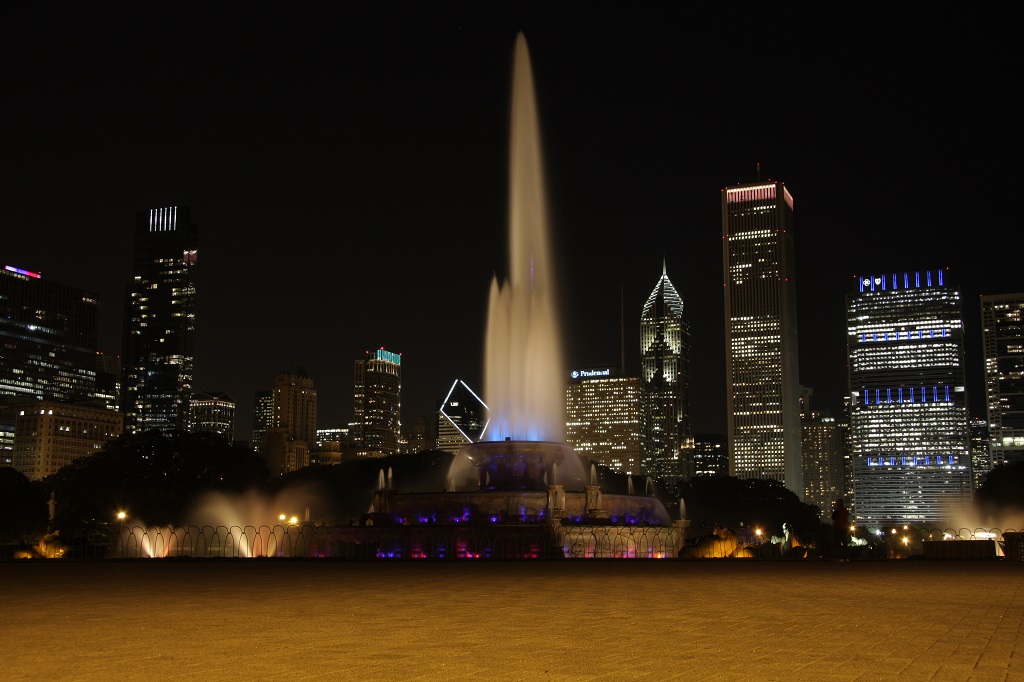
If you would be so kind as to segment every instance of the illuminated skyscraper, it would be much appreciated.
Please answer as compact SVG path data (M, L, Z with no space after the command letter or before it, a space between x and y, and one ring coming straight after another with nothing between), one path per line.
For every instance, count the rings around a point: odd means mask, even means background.
M121 403L126 416L125 431L131 433L156 429L165 433L187 430L193 377L196 298L195 284L198 247L198 228L191 220L189 207L170 207L139 212L136 219L133 279L126 288L123 399Z
M355 439L358 456L384 456L398 453L401 436L400 410L401 406L401 355L382 349L367 352L365 358L355 361L354 394L354 420L356 427Z
M730 474L740 478L760 478L778 480L802 499L803 495L796 300L793 225L793 198L782 181L727 187L721 192L724 281L727 401Z
M45 399L62 401L83 400L95 397L97 371L98 302L95 295L80 289L42 279L41 274L6 265L0 272L0 402L13 402Z
M644 415L643 472L670 482L693 475L693 438L688 412L688 397L690 330L682 299L668 278L664 263L663 273L645 303L641 316L641 357Z
M643 412L642 389L640 379L618 377L612 368L572 370L567 388L567 407L566 441L581 457L626 474L637 475L643 472L642 452L643 428Z
M465 382L456 379L438 411L437 420L437 433L436 446L438 450L456 454L462 446L479 440L488 423L489 413L487 406Z
M963 331L960 292L947 282L944 270L877 275L858 278L858 292L847 297L848 356L851 406L850 422L855 496L854 513L858 523L870 526L910 522L939 523L949 521L956 507L970 502L972 491L968 442L968 420L963 363Z
M991 460L994 465L1024 459L1024 293L981 296L982 329L982 342L984 355L987 414Z
M823 521L829 520L834 501L838 498L844 498L844 502L848 504L844 480L844 440L842 430L828 410L823 412L809 411L802 420L802 431L803 473L805 489L804 502L818 507Z

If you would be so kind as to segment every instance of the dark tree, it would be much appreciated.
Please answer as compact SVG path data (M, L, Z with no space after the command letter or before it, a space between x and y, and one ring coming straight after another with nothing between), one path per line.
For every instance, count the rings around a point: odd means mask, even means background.
M712 476L702 475L676 485L676 493L684 502L687 516L696 532L708 531L718 526L736 529L741 526L762 528L768 536L781 534L784 521L799 537L817 535L819 523L817 507L801 502L797 496L780 482L766 479L740 479L730 476Z
M979 507L986 511L993 511L1001 509L1024 510L1024 460L998 465L989 473L984 482L976 494L976 501Z
M165 436L153 431L144 434L128 435L108 444L105 450L95 455L77 460L46 479L46 485L54 490L57 504L55 524L65 538L73 537L95 540L107 533L114 523L118 510L128 513L128 523L138 525L180 524L189 505L200 494L212 490L235 492L265 486L268 476L266 461L247 448L232 446L213 434L203 433Z
M40 537L46 530L48 515L47 502L48 494L42 486L31 481L21 472L9 467L0 467L0 544L30 544Z

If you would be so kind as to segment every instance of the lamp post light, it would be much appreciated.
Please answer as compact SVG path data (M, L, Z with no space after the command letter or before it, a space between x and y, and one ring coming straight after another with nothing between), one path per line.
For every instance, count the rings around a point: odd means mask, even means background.
M127 539L125 531L125 522L127 515L125 511L119 510L116 515L116 517L119 523L119 529L118 538L122 545L121 550L122 559L127 553Z

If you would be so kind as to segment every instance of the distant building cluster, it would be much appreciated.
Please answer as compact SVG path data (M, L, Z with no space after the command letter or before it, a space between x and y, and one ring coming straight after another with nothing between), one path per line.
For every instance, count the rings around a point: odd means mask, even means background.
M565 381L566 442L588 461L625 473L672 482L703 476L775 479L826 516L836 499L844 499L861 525L944 521L959 505L966 505L991 469L1024 456L1024 292L981 296L982 349L987 413L984 419L969 420L965 374L964 323L959 289L947 270L911 270L860 275L845 300L848 390L841 414L814 409L812 388L799 385L793 196L783 182L769 181L726 187L721 192L722 245L725 334L726 434L695 434L691 418L691 326L682 294L671 284L666 263L639 315L640 366L632 377L622 363L572 369ZM144 432L206 432L235 443L236 398L223 391L197 389L194 375L197 322L199 232L188 207L163 207L137 213L132 274L127 284L121 354L106 354L98 350L97 295L8 264L0 272L0 465L12 467L39 480L125 434ZM485 399L463 380L455 378L431 418L418 417L404 433L402 417L402 354L378 347L354 359L352 419L347 423L320 427L315 381L303 368L281 372L253 397L251 446L276 474L358 458L434 450L454 453L467 444L486 439L490 413Z

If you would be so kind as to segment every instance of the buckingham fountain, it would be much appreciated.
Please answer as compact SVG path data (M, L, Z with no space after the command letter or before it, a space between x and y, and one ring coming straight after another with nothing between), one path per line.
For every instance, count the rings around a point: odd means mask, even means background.
M494 277L490 289L485 348L484 388L491 415L481 441L464 445L451 463L447 487L443 493L400 493L382 476L362 525L380 530L402 528L393 547L381 547L384 556L438 556L450 551L462 556L523 557L559 555L569 557L676 557L684 538L685 522L672 522L662 503L653 496L602 493L593 464L589 469L565 440L565 367L559 328L539 129L529 53L524 36L517 35L513 73L510 149L508 239L509 265L507 282ZM433 539L456 528L465 530L465 541L438 545Z

